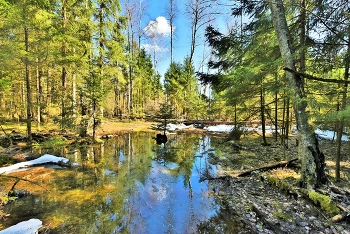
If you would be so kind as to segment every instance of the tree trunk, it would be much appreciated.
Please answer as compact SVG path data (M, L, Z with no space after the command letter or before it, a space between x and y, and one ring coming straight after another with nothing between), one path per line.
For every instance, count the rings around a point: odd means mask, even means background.
M76 117L77 109L77 85L76 72L74 71L72 75L72 102L73 112L73 116Z
M129 52L131 57L129 58L128 73L128 94L127 103L128 117L129 119L132 114L133 110L132 109L132 97L133 93L132 86L132 75L133 69L132 65L133 57L133 46L132 48L133 36L132 26L131 24L128 34L128 40Z
M25 63L25 75L26 79L27 103L27 138L28 136L27 142L27 146L31 147L32 143L32 128L31 124L32 112L32 94L30 82L30 81L29 60L27 55L26 54ZM29 49L28 28L27 26L24 27L25 41L25 49L27 53L29 53Z
M260 105L261 117L262 129L263 145L265 146L269 145L267 144L266 135L266 129L265 112L264 94L263 85L261 81L260 96Z
M298 127L298 134L299 142L298 155L302 165L301 172L300 186L308 189L312 189L316 186L323 184L327 181L324 171L325 166L323 153L321 153L318 147L317 139L308 122L309 116L306 110L307 104L306 99L306 95L304 91L304 81L301 77L290 72L286 72L286 76L290 86L294 92L295 99L293 101L294 110ZM268 0L269 5L271 10L273 23L278 40L281 54L284 59L284 66L291 69L296 70L295 61L293 60L294 52L292 45L292 41L287 24L284 8L282 0Z
M288 141L290 126L291 119L290 116L290 99L291 98L287 97L286 104L286 114L285 129L285 138L288 146Z
M121 116L120 115L121 110L120 106L120 102L118 86L118 82L117 77L115 77L114 90L114 100L113 117Z
M66 109L65 105L67 82L67 69L65 64L62 65L61 80L61 92L62 90L61 97L61 128L63 131L64 127L64 124L66 116ZM65 34L67 17L66 12L66 1L64 0L62 2L62 22L63 34L64 32ZM67 53L67 47L65 39L64 40L62 43L62 51L61 51L63 60L66 57Z
M337 144L336 161L336 181L340 182L340 171L341 151L341 145L342 141L341 140L343 134L344 122L344 117L341 117L341 118L338 124L337 133L336 146ZM344 60L345 65L344 78L346 81L349 79L350 51L350 41L348 41L347 49L347 53L346 56ZM348 84L344 83L342 90L342 98L341 102L340 111L345 110L347 101L347 92Z
M278 78L277 80L278 75L276 73L275 76L275 83L276 87L275 96L275 142L279 141L278 140L278 90L277 92Z
M42 69L38 68L40 67L38 65L36 68L37 87L37 118L38 130L40 130L40 127L42 119L42 108L41 110L43 92L42 83L42 73L43 73ZM38 63L38 58L37 61Z

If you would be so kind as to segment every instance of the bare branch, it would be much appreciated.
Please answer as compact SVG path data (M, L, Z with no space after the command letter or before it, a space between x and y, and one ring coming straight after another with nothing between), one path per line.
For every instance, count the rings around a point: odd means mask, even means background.
M307 74L295 71L286 67L284 67L283 70L290 72L294 74L305 78L309 80L314 80L322 82L332 83L345 84L350 84L350 81L348 80L342 80L332 79L322 78Z

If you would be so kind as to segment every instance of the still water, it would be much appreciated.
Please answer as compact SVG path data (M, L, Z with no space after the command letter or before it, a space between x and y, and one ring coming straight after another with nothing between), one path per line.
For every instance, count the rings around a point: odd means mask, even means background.
M79 165L72 168L52 169L50 174L43 173L36 181L42 184L49 190L42 190L39 194L27 196L12 203L5 208L4 212L12 214L4 219L7 226L32 218L38 218L51 228L51 233L199 233L199 226L214 219L222 208L214 199L210 186L206 180L200 182L201 176L206 175L216 176L216 166L210 164L208 159L210 154L215 154L219 144L217 139L209 136L195 134L169 135L167 144L157 145L152 138L154 134L146 133L128 133L105 141L102 145L95 147L87 147L55 149L39 153L48 153L66 157Z

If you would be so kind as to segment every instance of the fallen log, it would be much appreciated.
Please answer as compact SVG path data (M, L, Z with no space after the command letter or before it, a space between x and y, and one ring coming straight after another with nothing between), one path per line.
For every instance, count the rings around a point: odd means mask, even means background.
M332 198L332 202L334 202L339 209L341 213L334 216L330 219L334 222L340 222L345 221L350 222L350 216L349 201L348 196L349 198L349 192L346 190L337 187L333 185L329 185L329 190L331 191L330 193L326 191L320 189L316 189L316 191L324 195L331 196ZM333 195L329 194L333 192Z
M350 195L350 191L349 191L345 188L340 188L332 184L330 184L329 187L331 190L332 191L335 193L347 196L348 198Z
M291 167L293 163L294 162L298 160L298 158L293 159L288 161L282 161L277 163L271 164L257 168L256 168L249 170L243 172L235 176L237 177L241 177L248 176L252 174L252 172L257 171L266 171L282 167Z

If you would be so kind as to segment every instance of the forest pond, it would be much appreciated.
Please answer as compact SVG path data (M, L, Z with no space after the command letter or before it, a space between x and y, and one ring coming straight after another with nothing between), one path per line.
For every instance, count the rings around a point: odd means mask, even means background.
M204 175L216 176L217 170L215 165L210 164L210 155L215 154L219 151L221 138L198 134L179 134L169 135L167 144L157 145L151 133L126 133L105 141L102 145L97 147L61 148L37 153L41 154L48 153L69 158L78 165L71 168L47 168L37 175L25 177L44 186L47 190L33 184L27 186L38 187L38 192L33 195L28 195L11 203L4 208L3 213L12 214L3 219L3 227L11 226L21 221L36 218L42 220L44 224L50 227L52 233L208 233L207 227L212 225L224 209L213 195L213 189L208 180L200 181ZM238 232L240 227L238 218L228 216L226 221L220 220L220 225L234 232Z

